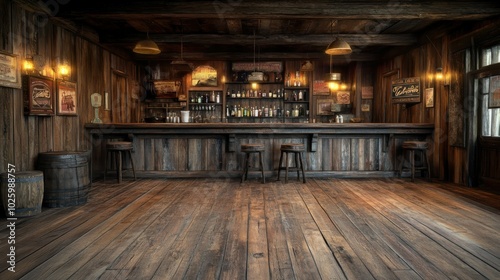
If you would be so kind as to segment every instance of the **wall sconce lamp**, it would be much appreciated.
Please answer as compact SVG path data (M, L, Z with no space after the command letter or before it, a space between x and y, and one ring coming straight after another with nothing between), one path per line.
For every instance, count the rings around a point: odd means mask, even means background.
M27 75L33 73L34 69L34 65L33 58L31 57L26 57L26 58L23 63L23 69Z
M436 71L435 76L436 80L440 81L444 79L443 71L442 67L438 67L437 69L436 67Z
M63 64L59 66L59 72L60 76L64 79L67 79L69 76L70 72L70 68L67 64Z

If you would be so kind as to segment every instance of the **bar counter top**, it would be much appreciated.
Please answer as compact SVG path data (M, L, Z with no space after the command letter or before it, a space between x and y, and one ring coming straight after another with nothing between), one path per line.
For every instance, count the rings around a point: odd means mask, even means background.
M434 125L425 123L418 124L408 123L109 123L101 124L89 123L84 126L92 142L93 172L98 176L104 169L103 163L106 152L105 146L108 141L126 139L133 142L134 149L133 158L139 176L153 177L158 176L166 177L221 176L231 177L240 176L243 164L243 155L240 151L241 144L252 143L260 143L265 145L264 168L267 176L276 174L280 153L280 146L285 143L302 143L307 147L304 156L306 163L306 176L382 177L395 176L401 152L401 144L407 140L416 140L433 141Z
M200 133L209 134L227 134L232 133L236 134L257 133L284 134L304 133L307 134L315 133L338 134L388 134L396 133L411 134L432 133L434 126L433 124L423 123L416 124L412 123L111 123L101 124L89 123L84 126L91 133L103 133L108 134L119 133L146 133L177 134L181 133L186 134Z

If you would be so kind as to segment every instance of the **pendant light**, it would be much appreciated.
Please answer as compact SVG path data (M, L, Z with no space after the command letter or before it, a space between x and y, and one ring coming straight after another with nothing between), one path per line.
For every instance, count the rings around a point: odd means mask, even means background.
M193 69L194 68L192 63L190 63L186 62L183 58L183 38L182 31L183 33L182 22L180 27L181 39L180 58L181 59L173 60L171 63L175 70L179 72L191 72Z
M248 81L258 82L263 81L264 77L264 73L260 71L257 71L256 64L256 44L255 39L256 35L255 34L255 29L254 31L254 58L253 62L254 66L254 72L253 72L247 77Z
M332 72L332 55L330 55L330 70L327 74L325 78L325 81L328 82L328 85L330 89L335 91L338 90L339 90L340 86L341 77L341 73L336 72Z
M327 47L325 51L326 54L331 55L346 55L352 53L352 50L349 44L342 39L337 36ZM333 31L333 26L337 23L336 19L334 22L333 20L331 27Z
M135 46L133 50L134 53L143 54L148 54L155 55L161 53L161 50L159 49L157 44L153 41L149 39L149 32L147 32L147 38L148 39L139 41Z

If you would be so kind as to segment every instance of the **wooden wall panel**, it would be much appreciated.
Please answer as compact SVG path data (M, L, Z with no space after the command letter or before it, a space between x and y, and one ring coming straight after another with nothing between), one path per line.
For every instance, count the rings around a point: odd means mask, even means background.
M35 164L39 153L53 150L64 151L89 150L91 142L83 127L93 119L93 110L90 104L90 95L95 92L103 94L105 90L110 88L109 81L105 79L105 74L111 71L110 64L111 55L100 47L49 21L39 24L35 22L36 18L33 13L24 9L13 1L0 0L0 6L2 11L1 24L0 50L16 54L22 61L26 56L39 55L41 63L39 68L40 74L51 78L55 81L60 78L57 72L58 64L67 63L71 69L70 75L67 79L77 83L77 116L62 116L56 115L48 117L36 116L25 116L23 110L23 99L22 90L0 87L0 101L4 109L0 113L0 132L2 147L0 151L0 172L4 171L8 163L15 164L18 171L36 169ZM135 77L135 64L120 57L113 57L115 63L126 70L131 76ZM131 114L130 120L136 120L135 114ZM102 153L97 145L95 153ZM132 99L132 94L126 97ZM103 163L95 162L99 166Z
M381 61L377 66L374 90L373 111L373 122L388 122L401 123L405 122L422 123L433 123L435 127L435 132L432 138L432 144L429 152L432 177L465 185L463 174L465 166L464 157L465 149L457 147L449 147L449 139L448 128L453 127L459 127L463 121L458 118L449 118L448 113L449 108L450 86L441 81L435 80L433 75L437 67L443 67L444 73L449 75L450 67L449 55L450 43L449 37L445 35L441 37L432 39L432 43L428 42L411 50L404 54L385 61ZM411 106L391 104L390 91L386 90L384 74L399 71L400 77L420 77L422 92L422 102ZM425 108L424 93L425 88L434 88L434 107ZM382 154L381 162L385 164L379 167L389 171L392 167L386 165L393 161L383 157L389 156L393 158L398 156L401 151L389 151L389 154Z

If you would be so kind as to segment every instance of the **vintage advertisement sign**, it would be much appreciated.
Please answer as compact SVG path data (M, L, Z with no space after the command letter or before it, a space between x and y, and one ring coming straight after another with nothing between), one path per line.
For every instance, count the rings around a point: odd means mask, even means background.
M392 92L391 94L393 103L417 103L421 102L420 77L411 77L407 78L397 79L392 81L392 87L391 85Z

